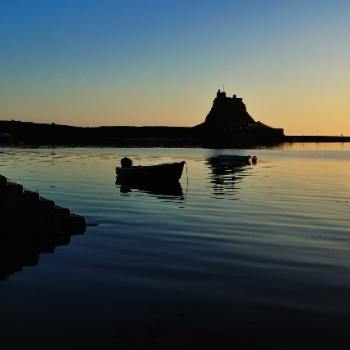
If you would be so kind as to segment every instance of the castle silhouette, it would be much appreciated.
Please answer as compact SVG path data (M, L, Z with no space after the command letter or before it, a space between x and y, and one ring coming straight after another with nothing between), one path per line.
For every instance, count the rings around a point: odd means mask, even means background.
M217 143L227 141L241 143L268 143L275 142L282 139L284 135L283 129L270 127L260 122L253 119L247 111L246 106L241 98L236 95L230 97L226 96L226 92L219 89L213 102L213 106L206 117L204 122L194 127L199 135L206 140Z

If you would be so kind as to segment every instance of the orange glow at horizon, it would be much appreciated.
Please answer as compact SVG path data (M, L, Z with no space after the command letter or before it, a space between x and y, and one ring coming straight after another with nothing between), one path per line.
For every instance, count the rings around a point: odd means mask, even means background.
M229 95L236 94L244 99L249 114L256 120L277 128L284 128L286 135L350 135L350 105L349 92L350 70L349 19L350 3L341 0L312 2L298 0L286 2L236 1L202 1L200 6L180 1L155 1L150 4L143 2L91 2L62 0L55 5L51 2L33 3L9 1L0 14L0 119L75 125L81 126L116 125L147 126L193 126L202 122L210 109L217 90L224 84Z
M203 122L211 107L216 90L213 89L212 94L209 90L203 97L198 90L191 95L189 93L174 97L174 95L165 95L160 98L159 94L138 94L137 103L130 101L128 96L118 96L110 100L106 96L104 100L99 96L81 96L78 101L73 100L67 105L56 96L54 100L47 100L39 105L29 101L21 104L17 103L16 107L2 111L2 119L8 119L48 123L65 124L77 126L125 125L132 126L193 126ZM274 94L274 99L268 99L268 93L261 94L257 91L253 91L252 95L247 98L241 95L249 113L256 121L260 121L270 126L284 129L286 135L350 135L350 117L349 119L350 103L344 97L339 94L337 99L333 97L327 99L321 95L298 100L298 96L278 96Z

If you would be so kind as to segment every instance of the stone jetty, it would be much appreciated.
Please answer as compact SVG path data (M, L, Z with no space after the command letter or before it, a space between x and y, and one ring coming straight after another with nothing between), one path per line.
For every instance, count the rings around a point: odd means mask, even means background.
M79 234L83 234L86 229L86 222L84 217L71 213L69 209L56 205L54 201L44 198L37 193L24 188L22 185L9 180L0 174L0 226L8 231L39 231L60 233Z
M84 217L71 213L69 209L58 206L55 202L42 197L37 193L26 189L21 185L11 181L5 177L0 175L0 280L6 279L12 274L22 270L25 266L33 266L37 265L41 254L49 253L53 253L56 247L69 244L71 235L82 234L86 231L86 222Z

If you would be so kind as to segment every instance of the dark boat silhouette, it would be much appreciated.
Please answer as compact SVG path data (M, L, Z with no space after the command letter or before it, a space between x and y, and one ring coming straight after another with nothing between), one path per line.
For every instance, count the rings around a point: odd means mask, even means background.
M182 162L166 163L156 165L142 166L116 167L116 173L119 180L123 180L132 181L139 183L165 183L174 182L178 181L181 177L183 169L185 163L183 160Z

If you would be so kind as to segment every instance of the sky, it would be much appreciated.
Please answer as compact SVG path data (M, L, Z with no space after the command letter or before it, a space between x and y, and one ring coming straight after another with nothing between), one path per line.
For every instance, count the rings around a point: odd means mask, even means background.
M346 0L210 0L0 0L0 119L30 121L85 126L108 125L150 125L193 126L203 121L211 106L217 90L223 86L229 95L236 94L242 98L253 118L274 127L282 127L287 135L350 135L350 1Z

